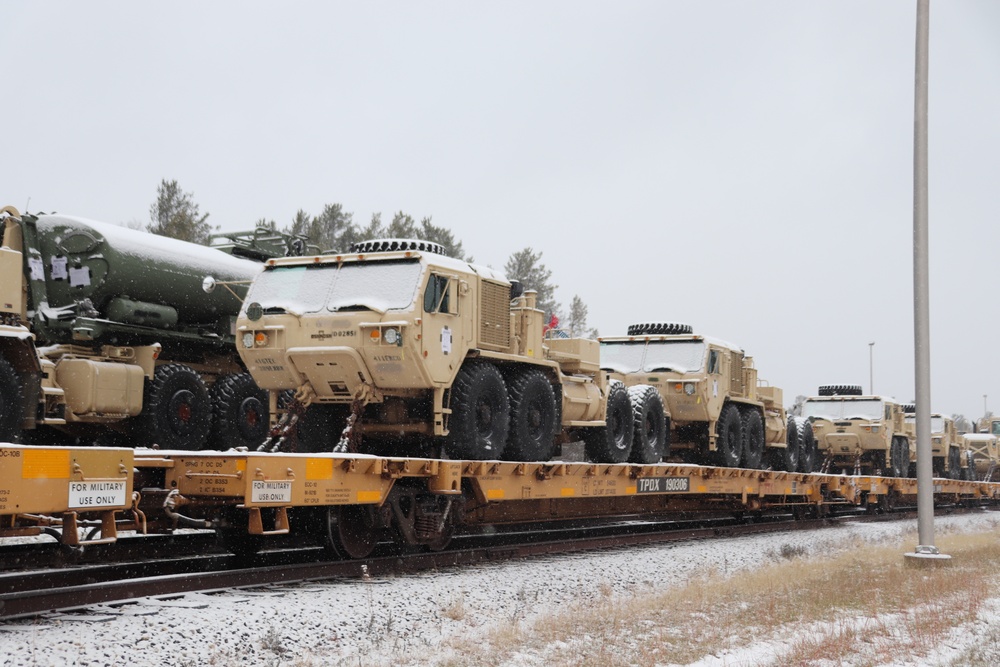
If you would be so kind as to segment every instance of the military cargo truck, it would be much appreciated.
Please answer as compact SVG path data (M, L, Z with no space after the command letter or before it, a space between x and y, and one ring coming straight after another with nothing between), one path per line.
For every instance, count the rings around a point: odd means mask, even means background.
M668 424L669 452L689 462L736 467L758 468L769 466L792 471L812 471L815 463L815 449L810 427L804 421L786 417L781 389L760 382L751 357L745 355L743 350L729 343L695 334L689 325L669 322L631 324L625 337L605 337L600 339L601 367L629 387L652 386L661 399L660 405ZM641 441L638 431L634 436L637 443Z
M930 420L931 424L931 442L933 466L933 476L954 479L962 479L962 460L963 442L952 419L937 413L933 413ZM916 444L916 409L914 404L905 404L903 407L908 438L912 444L910 451L909 476L915 478L916 472L917 449Z
M855 385L824 385L819 388L818 396L809 398L803 404L802 415L811 422L820 455L824 457L823 471L846 470L847 474L866 473L904 478L908 472L911 448L902 405L890 398L863 395L861 386Z
M998 457L1000 457L997 437L989 433L981 433L977 434L966 434L961 436L965 443L964 462L965 479L972 481L996 481Z
M360 243L344 254L269 260L251 286L237 321L238 352L258 385L271 392L271 406L282 435L268 445L272 448L294 447L306 451L328 451L336 447L389 454L438 455L441 447L450 458L476 459L548 460L560 445L582 436L590 459L615 463L627 460L632 447L632 416L626 389L600 373L597 342L579 338L545 339L543 312L536 308L535 292L526 292L496 271L446 256L440 246L426 241L393 239Z
M244 370L234 349L233 326L246 285L233 284L233 292L204 293L201 282L206 272L232 283L249 282L262 265L202 246L80 218L57 215L21 215L11 206L0 211L4 226L0 270L0 440L52 442L80 440L191 449L202 448L214 430L213 447L257 444L267 435L267 398Z

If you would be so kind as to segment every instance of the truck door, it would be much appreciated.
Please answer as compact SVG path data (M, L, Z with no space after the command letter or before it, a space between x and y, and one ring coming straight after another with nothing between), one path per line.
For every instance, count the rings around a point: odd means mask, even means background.
M421 335L422 350L425 366L433 382L448 382L453 378L464 356L465 344L459 313L459 282L457 276L431 270L423 293Z

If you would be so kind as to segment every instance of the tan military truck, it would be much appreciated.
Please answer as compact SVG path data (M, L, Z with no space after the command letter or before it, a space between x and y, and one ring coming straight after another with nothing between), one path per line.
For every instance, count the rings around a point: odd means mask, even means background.
M965 434L961 436L965 444L963 467L965 473L964 478L971 481L996 481L997 476L998 452L998 438L990 433L978 433L976 434Z
M284 438L301 451L330 451L342 440L362 452L438 456L440 445L450 458L475 459L548 460L560 445L582 435L591 461L622 462L631 454L632 417L626 389L600 372L598 342L579 338L544 339L544 313L535 307L535 297L494 270L446 256L440 246L431 242L394 239L357 243L348 254L271 259L252 284L237 320L238 351L257 384L271 392L272 411L281 436L267 446L284 448ZM279 401L282 392L294 391L293 401ZM295 423L295 439L284 429ZM301 424L295 421L305 406Z
M818 396L809 398L803 404L802 415L810 420L820 454L824 458L823 471L845 470L848 475L865 471L870 474L905 477L908 472L911 446L902 405L890 398L863 395L861 386L855 385L826 385L819 388Z
M931 440L933 467L933 476L943 478L962 479L962 455L964 443L957 430L953 419L937 413L932 413L930 421L931 425ZM916 478L916 462L917 458L916 435L916 409L914 404L904 404L904 410L907 435L912 445L910 451L909 476Z
M752 360L742 349L723 341L694 334L690 325L667 322L631 324L625 337L601 337L601 367L629 387L633 398L651 390L636 387L652 387L658 395L667 425L668 445L662 449L688 462L736 467L759 468L768 465L788 470L812 471L815 461L815 449L809 425L802 420L788 419L782 404L782 390L760 383ZM642 437L638 419L633 449L642 448L649 438ZM641 405L633 399L637 411Z

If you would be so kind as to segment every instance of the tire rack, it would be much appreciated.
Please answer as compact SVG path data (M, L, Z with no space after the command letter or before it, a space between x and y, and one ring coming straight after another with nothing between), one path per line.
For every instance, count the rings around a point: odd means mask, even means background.
M383 505L394 485L402 482L429 494L464 496L462 522L464 526L511 524L570 519L684 515L701 512L760 513L793 512L800 516L823 516L832 508L887 508L890 502L908 504L916 498L916 479L796 473L669 464L642 465L565 462L530 463L379 457L370 455L138 450L111 448L72 448L0 445L0 537L62 532L64 545L75 546L86 543L77 530L52 531L51 527L75 528L78 523L91 526L91 536L100 534L100 541L114 541L118 530L168 530L178 526L177 516L202 518L210 528L221 510L235 509L250 536L289 533L289 509L343 505ZM936 503L982 502L1000 499L1000 483L934 479ZM93 506L108 495L89 496L70 493L70 483L116 483L121 502Z

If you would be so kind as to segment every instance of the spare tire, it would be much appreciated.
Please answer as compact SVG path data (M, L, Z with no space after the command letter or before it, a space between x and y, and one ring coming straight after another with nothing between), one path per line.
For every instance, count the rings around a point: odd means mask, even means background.
M863 395L863 388L859 385L841 385L823 385L818 388L818 396L858 396Z
M651 323L642 323L629 325L627 332L628 336L649 335L684 335L693 333L692 325L672 322L653 322Z

